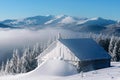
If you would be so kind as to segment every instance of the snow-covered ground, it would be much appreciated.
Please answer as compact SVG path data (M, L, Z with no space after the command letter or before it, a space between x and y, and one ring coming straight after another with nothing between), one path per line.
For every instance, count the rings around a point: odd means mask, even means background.
M112 67L101 69L93 71L85 72L84 72L77 74L76 73L74 66L71 65L63 61L55 60L49 60L51 61L47 61L40 66L39 66L34 70L28 73L16 75L13 76L13 75L4 76L0 77L0 80L120 80L120 62L114 62L112 63Z
M75 75L63 78L65 79L63 80L120 80L120 61L119 63L116 62L112 63L112 65L113 67L101 69L97 70L84 73L82 73Z

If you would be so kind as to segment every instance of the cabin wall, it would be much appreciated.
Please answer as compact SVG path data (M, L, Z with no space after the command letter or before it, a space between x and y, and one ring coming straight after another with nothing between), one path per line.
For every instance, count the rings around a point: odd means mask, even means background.
M103 68L110 67L110 59L100 59L102 60L98 60L86 61L79 61L78 63L79 67L78 65L78 69L79 73L81 71L88 71L95 70Z

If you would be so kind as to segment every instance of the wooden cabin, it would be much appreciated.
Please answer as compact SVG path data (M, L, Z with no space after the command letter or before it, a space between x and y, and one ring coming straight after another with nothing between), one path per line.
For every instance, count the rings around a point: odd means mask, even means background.
M86 71L98 69L103 68L109 67L110 66L110 62L111 56L100 46L92 39L88 38L81 38L79 39L59 39L55 41L44 51L37 57L38 61L39 66L40 65L42 61L43 62L50 59L59 59L69 62L69 63L74 65L76 68L77 66L77 68L79 72L82 71Z

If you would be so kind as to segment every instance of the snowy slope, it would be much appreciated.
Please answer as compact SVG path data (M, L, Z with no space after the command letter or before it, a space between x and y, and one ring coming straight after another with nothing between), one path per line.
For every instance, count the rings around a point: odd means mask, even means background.
M35 70L32 72L28 72L30 73L23 74L12 76L6 76L0 77L0 80L120 80L120 62L118 63L112 63L112 65L113 67L101 69L95 71L85 72L87 73L82 73L74 75L68 76L56 76L44 75L38 74L40 73L35 74L34 72ZM54 66L55 67L58 65Z
M60 60L56 60L58 59L54 60L49 60L45 62L39 66L33 71L29 73L31 76L34 75L35 75L35 76L39 74L40 75L45 75L58 76L66 76L70 75L77 74L77 72L76 68L72 65L64 61Z
M111 64L115 67L106 68L94 71L86 72L87 73L82 73L75 75L67 77L66 79L64 77L64 80L79 80L79 79L84 80L120 80L120 63L113 63ZM61 78L60 80L62 80Z
M76 68L72 65L64 61L55 59L56 60L50 60L43 63L34 70L30 72L23 74L12 76L12 75L0 77L0 80L19 80L17 79L22 80L37 80L42 79L47 80L51 79L52 80L51 78L54 78L52 79L59 77L68 76L72 75L77 74L77 72Z
M77 21L73 18L69 16L67 17L66 17L59 22L59 23L66 24L70 24L75 22Z
M80 21L76 24L81 25L100 25L98 26L102 25L100 26L106 26L107 25L116 23L117 22L112 20L101 18L102 17L97 17L95 18L90 18L86 20Z
M58 16L53 16L55 17L50 20L44 23L46 25L50 25L57 24L62 20L68 16L65 15L56 15Z

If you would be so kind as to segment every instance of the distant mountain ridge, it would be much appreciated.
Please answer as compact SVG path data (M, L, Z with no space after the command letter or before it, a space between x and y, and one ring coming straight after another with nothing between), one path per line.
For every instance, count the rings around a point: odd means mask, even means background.
M37 16L29 17L22 19L9 19L2 21L0 21L1 24L8 25L9 27L11 26L17 28L35 28L39 29L48 27L61 28L68 29L76 31L85 32L92 32L97 33L109 31L113 28L117 29L117 32L120 32L118 29L120 27L119 23L120 24L119 22L114 20L106 19L99 17L93 18L77 17L65 15L56 15L58 16L52 15L48 15L44 16ZM114 27L117 26L117 28ZM6 27L1 27L4 28ZM115 29L114 31L116 31Z
M15 28L13 27L0 23L0 28Z
M95 24L104 25L113 24L117 22L113 20L104 19L99 17L97 18L85 18L75 17L64 15L60 15L56 16L52 15L48 15L46 16L39 16L29 17L19 20L21 19L15 19L11 20L13 19L10 20L10 19L2 21L1 22L1 23L11 26L17 26L15 27L22 26L28 26L43 25L58 24L71 24L75 23L76 25L89 24L87 25Z

